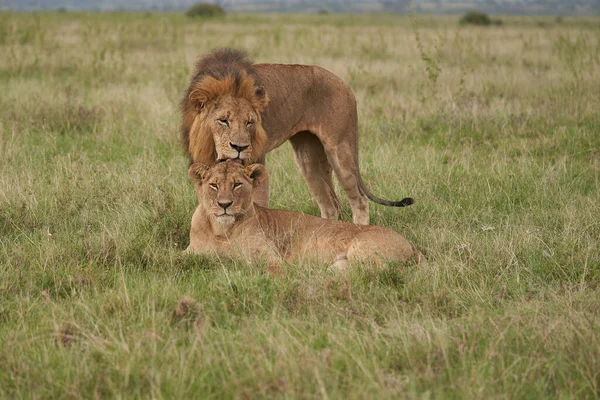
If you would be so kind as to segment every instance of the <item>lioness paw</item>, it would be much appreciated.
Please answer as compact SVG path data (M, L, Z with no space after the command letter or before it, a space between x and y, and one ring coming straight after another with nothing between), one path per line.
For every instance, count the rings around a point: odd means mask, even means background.
M334 263L330 265L327 269L328 272L332 272L337 273L346 272L348 269L348 261L346 257L342 257L338 257Z

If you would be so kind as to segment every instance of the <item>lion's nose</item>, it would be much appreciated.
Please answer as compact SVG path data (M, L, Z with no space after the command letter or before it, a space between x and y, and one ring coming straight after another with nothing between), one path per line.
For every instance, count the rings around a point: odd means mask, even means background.
M218 201L217 204L225 210L233 204L233 202L231 201L224 202Z
M241 153L241 152L249 147L249 145L244 146L240 146L232 143L230 141L230 147L237 151Z

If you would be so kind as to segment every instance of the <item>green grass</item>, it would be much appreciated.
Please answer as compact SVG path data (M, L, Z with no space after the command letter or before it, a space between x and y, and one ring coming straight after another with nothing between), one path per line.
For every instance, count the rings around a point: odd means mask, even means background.
M175 14L0 13L0 212L0 398L150 397L155 398L592 398L600 396L600 62L600 26L598 18L568 18L559 25L552 19L503 18L505 25L483 29L459 26L456 18L373 16L287 16L230 15L217 22L190 20ZM430 262L424 267L392 265L388 271L368 272L359 269L344 277L328 273L323 265L289 265L280 277L269 276L265 265L183 255L196 198L186 172L187 162L178 140L178 103L197 55L219 45L243 48L258 62L316 63L338 74L352 86L359 104L361 172L372 191L387 198L415 197L418 203L404 210L371 205L371 222L396 229L426 254ZM318 214L286 144L268 156L273 207ZM342 218L352 219L345 201Z

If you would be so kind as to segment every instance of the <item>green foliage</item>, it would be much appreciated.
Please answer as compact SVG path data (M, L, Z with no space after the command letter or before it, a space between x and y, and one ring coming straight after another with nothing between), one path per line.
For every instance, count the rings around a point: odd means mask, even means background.
M493 19L489 17L489 15L483 12L475 11L469 11L460 18L459 23L465 25L477 25L481 26L498 25L502 25L503 21L499 19Z
M413 26L413 32L416 44L421 60L425 64L425 68L430 85L431 91L431 97L435 96L437 89L436 84L442 71L435 57L428 50L423 42L417 22L417 17L413 14L411 14L411 19ZM424 90L422 97L423 102L427 97Z
M553 398L597 398L600 366L600 254L598 250L600 203L600 68L597 17L573 18L541 28L527 19L506 17L507 29L471 32L447 18L418 18L418 36L411 18L386 15L285 15L279 16L239 15L200 24L180 14L54 14L0 13L0 288L0 398ZM416 205L400 210L371 204L371 222L397 230L428 256L423 266L394 264L381 272L358 268L345 275L326 272L326 266L303 263L285 266L273 277L266 265L225 258L183 255L196 202L178 135L180 117L177 106L190 75L189 36L198 50L230 45L246 49L256 61L312 63L337 72L353 88L359 107L361 172L369 189L385 198L416 197ZM297 168L290 146L285 145L268 155L272 208L319 213ZM342 219L352 220L347 202L343 196ZM435 87L435 96L422 102L423 90Z
M222 7L217 4L203 3L198 3L188 9L185 14L189 17L201 17L205 18L220 17L225 16L226 12Z

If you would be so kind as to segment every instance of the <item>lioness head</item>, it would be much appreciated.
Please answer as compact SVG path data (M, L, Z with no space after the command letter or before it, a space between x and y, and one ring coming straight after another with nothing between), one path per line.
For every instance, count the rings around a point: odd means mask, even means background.
M268 98L262 86L256 84L254 78L241 72L238 76L229 75L219 79L207 76L194 83L188 97L188 105L185 110L184 123L191 123L189 134L189 152L193 161L211 165L216 162L232 159L239 159L246 164L257 160L263 153L267 138L261 123L261 114L268 102Z
M245 167L239 163L233 162L222 162L212 167L197 163L192 164L188 171L190 176L194 182L199 201L216 221L222 224L231 224L244 216L252 205L252 188L263 182L267 175L266 168L260 164L253 164Z

